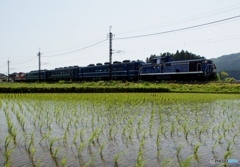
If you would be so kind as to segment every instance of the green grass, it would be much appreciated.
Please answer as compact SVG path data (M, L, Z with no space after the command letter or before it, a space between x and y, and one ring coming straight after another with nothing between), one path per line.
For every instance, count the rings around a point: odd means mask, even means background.
M65 93L82 92L89 93L93 92L97 93L110 92L164 92L187 93L240 93L240 84L226 83L216 83L212 82L206 83L172 83L160 82L162 83L146 82L136 82L106 81L99 81L97 82L88 82L70 83L66 82L54 83L0 83L0 93L22 93L27 92L29 93L34 92L39 93L37 92L56 93L60 92Z

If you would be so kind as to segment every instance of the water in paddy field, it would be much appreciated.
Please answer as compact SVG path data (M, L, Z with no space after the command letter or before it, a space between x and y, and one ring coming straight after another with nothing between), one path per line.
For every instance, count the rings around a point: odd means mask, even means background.
M238 159L240 162L240 131L239 127L240 109L240 100L220 100L207 103L180 103L176 102L170 104L166 101L163 103L157 100L153 101L145 100L141 97L146 95L141 94L133 101L127 101L119 102L114 100L110 103L103 104L98 101L84 100L66 100L58 101L54 100L30 99L22 99L18 98L10 99L2 99L0 105L0 166L9 165L14 167L27 166L118 166L218 166L219 164L211 164L209 159Z

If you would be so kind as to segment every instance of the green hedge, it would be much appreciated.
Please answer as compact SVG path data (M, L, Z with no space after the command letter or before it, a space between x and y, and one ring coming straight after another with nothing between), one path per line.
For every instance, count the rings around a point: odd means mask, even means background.
M76 88L78 87L62 88L55 87L51 88L37 88L23 87L21 88L0 88L0 93L115 93L134 92L148 92L152 93L157 92L169 92L171 91L167 88L158 88L160 87L154 88L152 87L148 88L144 88L138 87L134 88L128 87L82 87Z

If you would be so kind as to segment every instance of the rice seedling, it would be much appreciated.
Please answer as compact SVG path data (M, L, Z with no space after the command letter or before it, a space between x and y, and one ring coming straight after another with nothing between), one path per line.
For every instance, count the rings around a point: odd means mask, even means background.
M80 158L83 150L85 146L85 144L84 143L80 143L78 149L78 157Z
M58 146L58 147L54 149L53 153L51 155L56 161L57 159L57 155L59 151L60 146Z
M189 128L188 130L187 127L187 123L186 121L183 125L184 135L186 142L188 142L188 136L190 132Z
M232 150L230 149L232 142L233 141L229 141L227 147L226 151L227 150L228 151Z
M177 151L176 154L178 161L180 158L180 153L183 147L184 146L180 145L177 147Z
M232 151L226 151L224 154L224 159L230 159L228 158L232 155Z
M223 139L224 135L220 135L222 136L219 136L218 140L218 144L222 144L223 142L222 141L222 137Z
M136 165L134 166L139 167L144 167L145 163L146 165L146 160L144 159L143 150L141 149L140 148L137 156Z
M202 145L198 144L194 146L194 156L197 161L198 159L198 153L199 147Z
M175 126L176 126L174 122L172 122L171 127L171 133L170 133L172 138L173 138L173 134L175 131Z
M76 131L78 132L75 132L73 140L73 144L77 144L77 142L76 142L78 135L79 137L80 131Z
M235 138L240 135L235 133L232 140L235 144Z
M41 140L40 139L39 143L41 146L41 142L45 139L46 143L48 138L49 140L51 133L51 131L50 131L47 133L43 134Z
M191 163L193 158L194 157L190 156L188 158L180 162L180 167L191 167Z
M81 129L79 133L81 143L82 142L83 144L84 140L83 142L84 134L84 129Z
M113 159L114 165L116 167L120 166L119 165L119 160L120 156L124 154L123 152L120 152L115 155L114 156L114 161Z
M111 126L109 129L109 139L112 140L112 136L113 128L115 127Z
M164 159L162 163L161 162L160 166L165 167L167 167L172 166L173 160L171 159Z
M64 133L63 138L63 142L65 146L67 143L67 138L69 133L67 129Z
M12 139L11 136L7 136L5 140L4 146L5 150L8 150L9 149L9 145Z
M11 166L11 162L10 157L12 153L14 150L12 149L8 149L6 150L5 151L4 155L5 159L4 166Z
M63 157L61 161L62 166L65 167L67 166L67 158L65 157Z
M49 149L50 153L53 154L54 153L53 150L53 146L55 142L55 141L60 140L58 138L54 138L50 140Z

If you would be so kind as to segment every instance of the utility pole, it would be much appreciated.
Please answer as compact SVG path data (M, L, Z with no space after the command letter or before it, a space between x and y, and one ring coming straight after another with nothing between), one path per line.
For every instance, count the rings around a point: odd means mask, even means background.
M9 64L10 64L9 60L7 61L8 67L8 83L10 79L9 76L10 69Z
M113 79L112 78L112 40L113 34L111 32L111 28L112 28L110 25L109 32L109 80Z
M41 53L39 48L38 58L39 56L39 83L41 80Z

